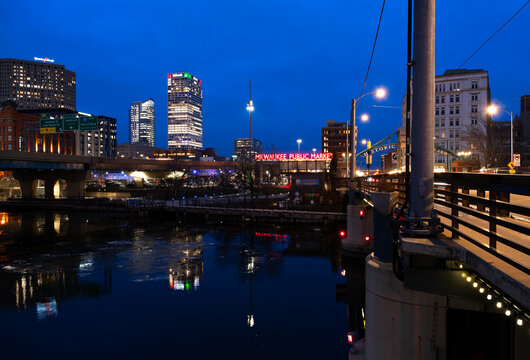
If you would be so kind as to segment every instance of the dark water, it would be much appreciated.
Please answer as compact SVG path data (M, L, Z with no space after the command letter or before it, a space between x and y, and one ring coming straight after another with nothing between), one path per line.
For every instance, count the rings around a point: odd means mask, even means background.
M279 228L234 229L226 228L209 229L167 222L133 225L122 219L112 219L103 215L27 214L0 213L0 359L126 358L232 359L345 359L349 356L346 332L362 323L360 312L362 292L346 291L346 278L341 275L340 243L335 229L326 230L310 228L283 230ZM362 269L347 277L361 288ZM344 299L358 298L355 310Z

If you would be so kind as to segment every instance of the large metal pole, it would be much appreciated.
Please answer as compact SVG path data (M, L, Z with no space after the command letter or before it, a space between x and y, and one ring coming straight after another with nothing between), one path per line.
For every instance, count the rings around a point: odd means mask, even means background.
M510 134L511 142L510 141L511 149L511 153L510 162L512 162L514 161L513 152L514 154L513 147L513 112L510 112L510 119L511 117L510 124L510 130L511 130Z
M350 121L351 125L350 129L351 135L351 146L352 150L351 153L352 161L351 159L352 164L351 168L350 179L353 180L356 176L356 130L355 121L356 113L355 115L356 109L356 99L352 99L352 105L350 115ZM346 160L349 161L349 159Z
M433 169L434 147L434 132L435 66L435 0L414 0L413 62L414 60L413 84L412 124L411 195L411 203L409 217L414 218L431 218L434 202L434 173Z
M252 157L253 144L252 140L252 136L251 123L252 125L251 119L251 115L252 111L250 109L249 111L249 131L250 149L250 154ZM251 79L249 79L249 105L252 105L251 92Z

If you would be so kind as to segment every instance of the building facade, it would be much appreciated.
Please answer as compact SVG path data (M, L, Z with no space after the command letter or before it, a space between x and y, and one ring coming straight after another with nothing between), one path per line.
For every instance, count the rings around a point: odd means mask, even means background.
M263 153L263 149L262 142L258 139L246 137L247 138L240 138L234 140L234 157L239 158L243 158L249 155L253 156L254 155Z
M75 131L76 139L76 155L99 157L110 157L114 158L117 157L117 136L116 119L105 116L97 116L98 120L98 130L86 131Z
M81 130L61 131L54 133L41 133L40 124L40 116L42 112L50 113L55 119L60 119L67 115L76 114L80 116L87 116L85 114L72 111L46 110L41 111L33 110L18 110L16 102L8 101L3 103L0 112L0 150L31 152L39 152L68 155L76 155L102 157L116 157L117 153L116 134L116 119L104 116L98 116L98 129L90 131Z
M480 156L465 139L467 130L473 125L478 125L489 117L487 109L491 101L488 72L480 69L474 70L460 69L456 70L446 70L443 75L435 76L435 144L440 147L456 153L462 151L471 152L471 159L478 160ZM435 156L435 167L448 169L451 160L448 155L437 152Z
M202 81L189 73L181 72L177 73L168 74L168 150L187 149L202 149L203 145L202 134L203 134L202 119Z
M48 62L47 59L43 62L5 58L0 60L0 103L9 100L16 102L19 110L40 109L61 109L76 110L76 76L75 72L67 70L64 65L59 65Z
M40 114L29 111L18 111L17 104L13 101L4 101L0 113L0 150L5 151L39 152L43 152L67 155L75 155L75 136L74 132L65 132L49 134L40 134Z
M143 102L134 102L129 109L129 144L141 143L145 143L152 147L154 146L155 123L155 113L154 102L151 98Z
M347 153L351 159L351 149L348 153L348 148L351 148L351 144L349 143L351 131L348 126L347 122L338 122L334 120L328 120L325 127L322 128L322 153L331 153L336 154L338 162L337 163L337 171L340 176L346 176L346 163Z
M163 151L163 149L151 146L143 142L133 143L135 144L126 143L118 145L117 150L117 157L132 158L154 158L154 153L159 151Z

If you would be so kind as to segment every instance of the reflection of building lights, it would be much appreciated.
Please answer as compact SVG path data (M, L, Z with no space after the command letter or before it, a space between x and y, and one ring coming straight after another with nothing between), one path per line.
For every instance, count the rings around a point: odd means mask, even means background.
M0 212L0 225L4 225L10 222L9 221L8 213L2 212Z
M247 271L251 272L255 270L255 261L254 257L250 257L249 262L247 265Z
M42 320L46 318L47 317L53 316L57 316L57 304L55 299L54 298L50 298L48 302L42 303L37 302L36 304L36 308L37 316L38 320Z
M185 289L184 284L182 281L177 281L174 285L174 289L177 290L183 290Z
M252 314L248 315L247 316L247 323L249 327L254 327L255 322L254 319L254 315Z
M346 274L346 270L342 269L344 270L341 270L340 274L342 275L340 276L345 276Z

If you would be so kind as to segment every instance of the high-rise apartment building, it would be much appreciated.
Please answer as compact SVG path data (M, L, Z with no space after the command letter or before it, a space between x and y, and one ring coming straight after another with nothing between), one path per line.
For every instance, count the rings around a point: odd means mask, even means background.
M202 81L189 73L182 72L168 74L168 150L185 149L202 149L203 145L202 136Z
M154 146L154 136L155 130L154 123L155 115L154 102L151 98L143 102L134 102L131 106L129 112L129 144L141 143L145 143L150 146Z
M30 61L6 58L0 60L0 103L9 100L16 102L18 110L45 109L61 109L76 110L76 76L75 72L66 70L64 65L59 65L51 63L47 58L42 61Z

